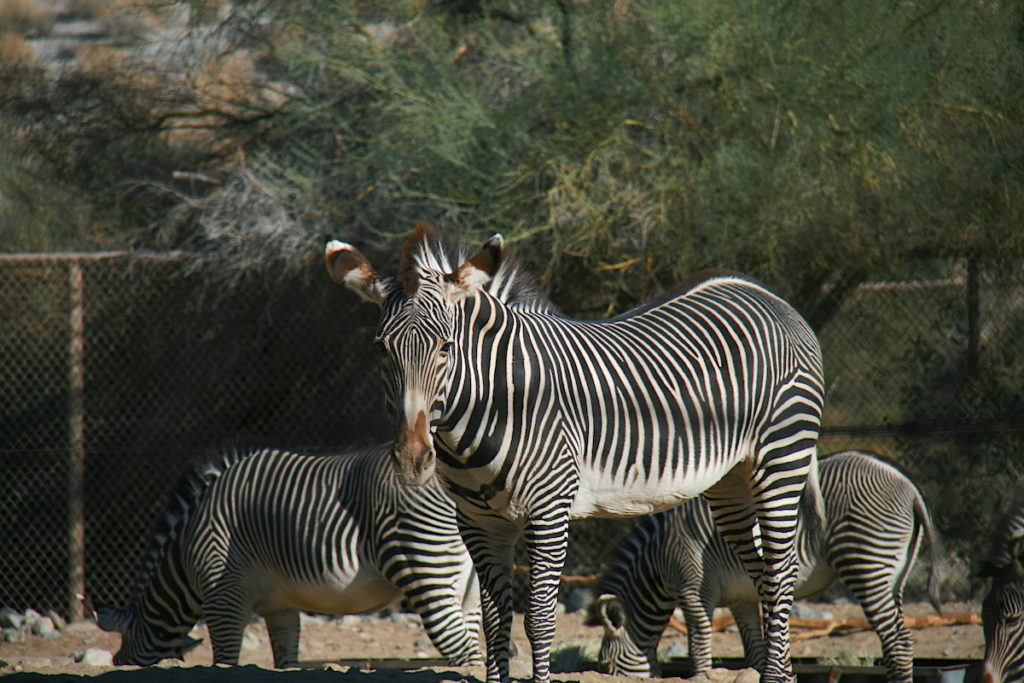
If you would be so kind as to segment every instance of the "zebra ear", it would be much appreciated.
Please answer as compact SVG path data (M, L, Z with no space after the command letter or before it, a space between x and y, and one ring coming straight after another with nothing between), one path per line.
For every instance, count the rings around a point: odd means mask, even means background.
M603 594L596 600L596 609L606 633L610 635L620 635L626 624L626 612L623 604L619 597L611 594Z
M325 256L328 273L334 281L347 286L358 294L365 300L379 305L384 301L385 286L367 259L358 249L347 243L332 239L326 246Z
M96 607L95 612L97 625L102 631L124 633L128 626L130 619L129 611L113 607L101 605Z
M503 237L496 233L486 242L478 253L461 265L457 271L446 276L445 280L449 283L449 297L456 302L470 295L490 282L497 272L501 264L503 247Z

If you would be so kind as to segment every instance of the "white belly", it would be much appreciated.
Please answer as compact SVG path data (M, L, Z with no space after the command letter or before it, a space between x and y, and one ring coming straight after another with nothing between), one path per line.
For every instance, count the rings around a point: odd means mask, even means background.
M631 517L657 513L677 506L686 500L697 497L717 482L734 466L734 462L725 461L723 465L684 477L670 471L658 480L647 480L640 475L626 477L625 481L617 482L593 470L581 470L579 490L570 510L570 516L575 519L589 517Z
M254 610L258 613L267 613L284 609L296 609L333 614L356 614L381 609L401 598L401 591L371 568L364 565L353 573L333 574L322 577L318 582L302 582L268 575L263 577Z

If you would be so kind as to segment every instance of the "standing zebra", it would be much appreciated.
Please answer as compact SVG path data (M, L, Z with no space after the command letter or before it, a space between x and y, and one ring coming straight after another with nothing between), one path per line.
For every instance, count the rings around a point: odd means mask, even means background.
M983 671L983 683L1024 681L1024 486L1018 485L1019 493L1014 503L1001 521L995 536L994 542L981 574L992 577L992 584L982 606L982 616L986 647Z
M655 650L678 600L686 617L690 656L696 674L711 670L711 624L714 607L729 605L738 625L748 662L758 667L764 655L756 593L739 560L717 532L706 502L697 498L677 508L639 521L618 547L601 582L595 607L605 629L599 658L610 674L648 677L656 667ZM902 590L924 538L929 542L931 566L929 593L934 609L939 610L940 552L928 511L916 486L897 469L866 453L848 450L820 460L820 486L829 522L819 538L805 524L797 524L797 551L799 574L795 596L803 598L824 590L838 578L853 592L880 638L889 681L912 681L913 668L912 638L902 617Z
M99 606L96 619L101 629L122 633L122 644L114 659L115 664L149 665L167 657L180 657L199 642L186 635L201 617L206 620L212 640L215 663L237 664L244 628L254 612L265 617L276 668L298 666L299 610L341 614L361 613L385 607L404 596L415 609L435 647L453 664L478 663L479 592L471 562L455 522L454 504L440 486L408 487L400 483L386 456L387 447L380 446L343 455L310 455L268 450L226 457L222 465L199 470L182 482L148 550L127 610Z
M791 679L788 624L796 571L793 542L800 497L813 463L823 401L820 349L812 330L790 306L756 282L734 275L712 275L695 281L681 291L607 321L576 321L557 314L504 254L501 235L495 235L468 261L452 253L422 227L407 239L397 278L381 279L358 249L335 240L326 247L329 274L382 308L376 340L385 352L389 395L400 420L393 453L398 468L412 480L427 481L440 460L440 474L456 501L460 528L481 580L489 682L507 683L512 602L510 577L514 542L523 533L530 563L530 595L525 627L533 650L534 682L547 683L558 583L565 558L569 518L635 516L663 510L706 492L716 521L754 579L763 603L768 644L764 681Z

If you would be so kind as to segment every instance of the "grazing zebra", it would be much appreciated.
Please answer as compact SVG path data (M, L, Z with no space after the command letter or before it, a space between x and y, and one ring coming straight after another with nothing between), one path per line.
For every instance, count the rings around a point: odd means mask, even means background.
M788 624L796 571L793 542L800 498L814 461L823 398L820 349L812 330L790 306L756 282L737 275L707 275L671 295L607 321L576 321L556 313L505 254L498 234L468 261L446 247L422 226L407 239L397 278L380 278L364 256L351 245L332 240L326 248L330 276L381 307L377 341L385 353L390 401L399 421L393 456L400 471L415 482L429 480L440 460L439 473L457 503L459 524L481 581L489 681L507 683L512 602L510 582L513 545L522 533L530 562L530 594L525 628L533 650L534 681L547 683L558 583L565 558L569 518L638 516L666 509L706 492L716 521L755 581L766 617L768 650L762 679L776 681L791 679Z
M986 647L983 669L983 683L998 683L1002 681L1024 681L1024 487L1016 500L999 525L992 548L983 567L982 574L992 577L992 584L982 606L982 616Z
M705 673L711 669L711 620L715 607L729 605L739 627L748 662L756 666L764 656L756 593L737 556L718 534L706 503L698 498L672 510L640 520L619 545L600 584L594 608L605 629L600 652L601 663L611 674L647 677L656 669L655 649L678 600L686 616L690 656L695 673ZM866 453L849 450L820 460L820 483L828 520L823 537L816 537L806 525L797 526L797 551L799 570L796 596L802 598L824 590L838 578L853 592L880 638L889 680L911 682L913 670L912 638L903 620L902 597L905 581L913 565L923 538L929 541L931 566L929 593L934 609L939 610L940 552L930 517L918 488L898 470Z
M199 470L182 482L148 550L127 610L100 606L95 612L101 629L122 633L122 644L114 659L115 664L149 665L165 658L179 658L199 642L186 635L199 619L205 618L211 636L215 663L237 664L243 632L253 612L265 617L276 668L298 666L299 609L342 615L380 609L403 597L414 607L435 647L454 664L478 663L479 592L470 560L456 525L454 506L440 486L408 487L401 484L386 457L387 447L379 446L343 455L308 455L270 450L226 457L222 465Z

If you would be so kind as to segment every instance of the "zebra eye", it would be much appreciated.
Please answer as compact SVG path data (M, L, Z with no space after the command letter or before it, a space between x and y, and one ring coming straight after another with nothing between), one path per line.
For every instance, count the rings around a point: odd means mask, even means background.
M451 351L455 343L451 340L446 340L441 343L441 346L439 351L442 356L446 357Z

